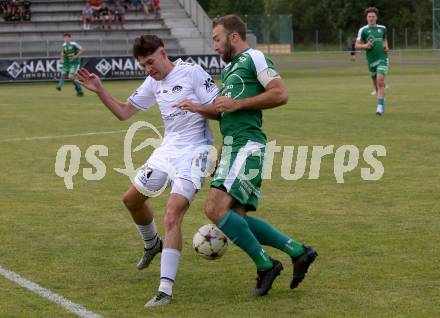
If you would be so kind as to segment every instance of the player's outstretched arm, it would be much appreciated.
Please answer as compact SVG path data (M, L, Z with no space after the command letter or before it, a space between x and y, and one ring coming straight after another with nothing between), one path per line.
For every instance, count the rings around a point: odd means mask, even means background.
M180 102L174 107L177 107L183 110L187 110L192 112L196 112L209 119L215 120L219 120L220 118L220 114L216 109L215 105L213 104L204 104L206 105L192 103L190 100L184 100Z
M83 86L85 88L91 91L96 93L101 100L104 105L121 121L125 120L129 118L139 110L134 107L127 102L122 102L118 100L109 93L105 88L97 75L89 72L86 69L82 68L78 72L76 82Z
M233 99L222 96L215 99L214 105L217 112L231 112L239 110L259 110L277 107L286 104L288 100L288 92L286 87L284 83L279 77L270 81L266 86L264 92L256 96L242 99Z

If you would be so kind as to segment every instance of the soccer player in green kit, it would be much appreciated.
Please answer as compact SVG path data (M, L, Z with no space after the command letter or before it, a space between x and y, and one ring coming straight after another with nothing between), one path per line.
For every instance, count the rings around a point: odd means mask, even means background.
M60 79L57 87L55 88L59 91L61 91L64 84L64 79L67 78L71 80L75 88L77 96L82 97L84 94L80 84L76 83L74 80L74 78L79 69L80 65L80 60L79 56L85 51L78 43L71 41L71 35L68 33L64 33L64 42L62 48L61 57L63 61L63 66Z
M220 120L220 128L223 138L223 147L216 173L212 181L205 207L205 213L233 242L246 252L256 265L257 271L257 284L253 296L265 296L272 286L273 282L283 269L281 262L270 257L261 245L274 247L288 254L291 258L293 265L293 275L290 288L296 288L304 278L310 265L317 256L316 249L295 241L279 231L266 221L246 214L250 211L255 211L258 207L262 177L263 162L266 143L266 136L262 129L262 110L287 104L288 96L287 89L272 63L262 52L250 48L246 42L246 25L237 15L228 15L213 21L213 33L214 49L227 64L222 73L222 81L220 94L211 105L198 105L186 100L179 103L177 107L202 114L208 118Z
M356 49L365 49L367 59L368 67L376 89L377 105L376 114L380 115L384 114L385 108L385 76L387 75L389 62L388 55L389 48L387 38L387 30L385 26L377 24L378 14L378 9L374 7L370 7L365 10L365 12L368 24L365 26L359 29L358 36L356 42Z

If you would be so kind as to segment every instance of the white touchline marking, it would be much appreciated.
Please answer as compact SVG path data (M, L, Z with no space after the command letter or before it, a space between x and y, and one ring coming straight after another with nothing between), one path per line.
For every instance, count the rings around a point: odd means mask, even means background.
M58 139L70 137L94 136L99 135L104 135L121 133L125 133L128 131L126 130L117 130L113 131L109 131L95 132L83 133L66 135L48 136L44 136L26 137L18 138L4 139L0 140L0 143L12 142L27 141L45 140ZM162 124L161 126L157 126L156 128L161 128L165 127ZM146 130L149 128L141 128L138 130Z
M74 303L55 293L33 282L21 277L20 275L16 273L3 268L4 267L0 266L0 274L10 281L14 282L23 287L59 305L68 311L80 317L87 318L101 318L101 316L90 311L78 304Z

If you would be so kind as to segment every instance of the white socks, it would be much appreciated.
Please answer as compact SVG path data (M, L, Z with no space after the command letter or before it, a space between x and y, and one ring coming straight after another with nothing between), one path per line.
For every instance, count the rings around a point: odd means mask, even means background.
M161 261L161 268L159 292L163 292L171 296L174 282L179 264L181 252L178 250L170 248L166 248L162 250ZM150 224L146 225L141 225L135 224L145 245L145 249L150 249L156 245L158 239L159 240L156 227L154 220Z
M144 242L145 248L148 249L152 248L156 243L158 238L157 231L155 223L153 218L153 220L150 224L146 225L142 225L136 224L136 226L141 237Z
M166 248L162 250L161 261L161 276L160 281L159 292L163 292L171 296L172 294L172 290L176 275L180 259L181 252L175 249Z

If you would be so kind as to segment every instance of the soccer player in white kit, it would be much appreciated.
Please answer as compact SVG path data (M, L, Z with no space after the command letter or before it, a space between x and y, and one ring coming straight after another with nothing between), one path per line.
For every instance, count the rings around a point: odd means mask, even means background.
M155 255L162 251L160 284L157 295L145 304L145 308L166 305L172 303L172 290L178 267L182 245L181 222L201 183L195 181L198 177L191 174L193 163L198 162L203 153L200 149L205 149L213 143L212 133L208 125L208 120L200 114L180 109L176 106L181 100L189 99L195 103L208 104L217 96L218 90L212 78L199 65L182 62L180 59L173 63L169 59L162 40L154 35L143 35L135 40L133 47L133 54L148 75L143 84L124 102L117 100L105 89L97 75L82 69L78 72L78 82L88 89L96 93L106 107L120 120L126 120L140 110L145 111L158 104L165 128L163 143L156 149L135 177L133 183L123 197L123 202L130 212L144 243L144 254L137 266L139 270L148 267ZM158 235L152 211L147 200L159 193L168 185L172 186L164 215L164 226L165 234L163 242Z

